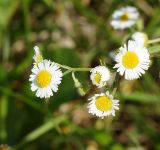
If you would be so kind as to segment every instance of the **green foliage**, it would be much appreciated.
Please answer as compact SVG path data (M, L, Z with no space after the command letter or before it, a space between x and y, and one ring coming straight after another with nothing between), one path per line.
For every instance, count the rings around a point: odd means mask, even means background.
M154 54L154 55L159 53L160 51L160 46L159 45L157 46L153 46L149 48L149 52L152 54Z
M8 27L9 21L10 23L11 18L14 14L18 7L20 2L19 0L14 1L10 0L1 0L0 3L0 25L1 29Z
M33 61L32 58L34 54L33 46L38 45L42 51L44 58L53 60L58 63L74 67L93 67L99 64L99 58L111 66L114 64L113 60L109 57L109 53L119 47L127 40L131 33L136 31L136 28L148 34L150 40L160 36L160 10L159 6L160 2L157 0L134 0L119 1L115 0L62 0L58 1L46 0L39 1L33 0L0 0L0 144L8 144L11 148L16 149L36 150L36 149L81 150L88 149L112 150L137 149L152 149L159 150L160 146L159 142L160 136L159 130L160 104L159 70L160 66L159 55L160 57L160 44L152 44L148 46L152 61L150 69L141 79L131 82L125 82L122 78L115 96L120 100L120 109L115 118L109 118L102 120L92 117L88 114L86 106L87 100L92 94L100 92L89 83L89 73L75 73L76 77L87 87L91 87L86 96L83 97L79 96L72 80L71 74L65 75L57 93L48 100L39 99L35 97L35 93L30 91L30 82L28 81ZM114 10L122 6L133 5L139 9L141 16L136 26L132 31L128 30L122 31L112 29L109 23Z

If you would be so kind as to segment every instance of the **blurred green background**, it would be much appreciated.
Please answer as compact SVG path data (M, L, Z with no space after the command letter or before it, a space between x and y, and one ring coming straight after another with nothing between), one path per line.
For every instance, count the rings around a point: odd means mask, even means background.
M45 58L50 59L64 65L68 65L74 67L94 67L99 64L100 58L110 64L114 64L113 60L109 57L109 53L121 46L128 36L138 29L148 34L150 39L160 36L160 0L60 0L0 0L0 145L0 150L7 150L7 145L14 149L31 150L160 150L160 82L159 75L160 63L159 54L152 58L152 65L145 75L140 80L126 81L121 78L120 82L117 86L116 98L120 100L120 110L116 112L116 118L108 117L102 120L92 116L87 111L87 98L94 94L105 90L106 89L99 90L92 86L90 82L88 73L76 73L77 78L87 87L88 91L87 95L83 97L79 96L70 74L65 76L59 88L58 93L51 97L48 103L38 98L30 91L30 82L28 81L32 66L34 52L33 47L38 44ZM120 31L116 31L111 28L110 23L111 16L114 10L122 6L130 5L137 7L140 13L140 18L136 27L131 30ZM159 48L157 43L155 47Z

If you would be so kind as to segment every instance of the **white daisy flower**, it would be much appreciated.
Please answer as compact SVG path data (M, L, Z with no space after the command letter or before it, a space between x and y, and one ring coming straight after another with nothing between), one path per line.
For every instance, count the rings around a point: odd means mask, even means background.
M124 7L117 10L113 13L112 18L111 24L114 29L123 29L128 28L132 26L136 23L136 21L138 18L139 14L136 8L135 7L127 6L128 7Z
M99 88L100 88L106 85L107 82L110 78L110 72L108 68L104 66L98 66L96 67L92 69L91 69L90 73L91 72L90 78L93 84L94 85L95 85Z
M90 113L99 117L103 119L105 116L109 116L110 115L115 116L115 110L118 110L119 108L119 100L115 100L112 95L110 95L108 91L106 93L96 94L92 97L89 99L88 99L90 102L88 106L89 112Z
M35 64L32 70L32 73L29 80L30 81L32 82L31 86L31 90L34 91L36 91L36 96L42 98L48 98L53 95L53 92L51 91L57 92L58 88L58 86L61 82L62 78L62 72L58 66L53 62L52 62L49 60L44 60L42 61L36 65Z
M141 44L143 46L147 46L148 42L148 38L147 34L146 34L142 32L136 32L131 36L132 40L134 40L137 44Z
M36 46L34 47L35 53L34 57L33 55L34 62L35 60L34 64L36 64L40 63L43 59L43 57L40 51L38 46Z
M124 74L125 74L125 79L130 80L136 79L140 77L141 75L145 73L145 70L148 70L150 62L150 55L147 49L140 44L138 44L134 41L129 40L128 45L125 44L124 46L119 48L119 52L116 56L116 60L117 64L113 67L116 68L117 68L117 72L119 72L121 76Z

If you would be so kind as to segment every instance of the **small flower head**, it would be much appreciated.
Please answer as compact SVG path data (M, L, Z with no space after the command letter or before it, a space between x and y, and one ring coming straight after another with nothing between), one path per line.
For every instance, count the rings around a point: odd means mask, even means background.
M119 75L124 75L125 73L125 79L130 80L136 79L140 77L141 75L145 73L145 70L148 70L150 62L149 56L150 57L148 50L140 44L138 44L134 41L129 41L127 46L126 43L124 46L119 48L119 52L116 56L116 60L117 64L113 67L118 69L116 70L121 74Z
M110 95L108 91L106 93L96 94L88 100L90 101L90 102L88 106L89 112L90 113L97 116L98 117L102 118L102 119L106 116L113 115L111 116L115 116L115 112L116 108L118 111L119 107L118 108L119 104L119 100L115 100L112 95Z
M110 51L109 53L109 57L114 61L115 61L115 56L116 58L117 51Z
M147 46L148 42L148 38L147 34L146 34L142 32L136 32L131 36L132 40L133 40L138 44L140 44L145 47Z
M32 82L31 86L31 90L34 91L36 91L36 96L42 98L48 98L53 95L53 92L51 91L57 92L58 88L58 86L61 82L62 78L62 72L58 66L54 63L49 60L44 60L42 61L36 65L35 64L32 70L32 73L29 80L30 81Z
M128 7L124 7L117 10L113 13L112 18L111 24L114 29L122 29L129 28L135 24L137 19L138 19L139 14L136 8L135 7L127 6Z
M35 65L39 63L43 60L43 57L40 51L38 46L35 46L34 48L35 52L35 56L34 54L33 58L35 62L34 63Z
M110 78L110 72L108 68L104 66L98 66L96 67L92 69L91 69L90 73L91 72L90 78L93 84L94 85L95 85L99 88L100 88L106 85L107 82Z

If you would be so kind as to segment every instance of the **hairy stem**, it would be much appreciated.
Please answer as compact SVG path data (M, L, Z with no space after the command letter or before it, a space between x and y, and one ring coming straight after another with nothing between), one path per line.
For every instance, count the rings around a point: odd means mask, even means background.
M63 75L64 76L72 72L78 72L89 71L93 68L74 68L64 65L63 65L56 63L57 65L58 66L62 68L68 70L64 72Z
M160 42L160 38L156 38L158 39L153 39L148 41L148 44L152 44L155 43Z

